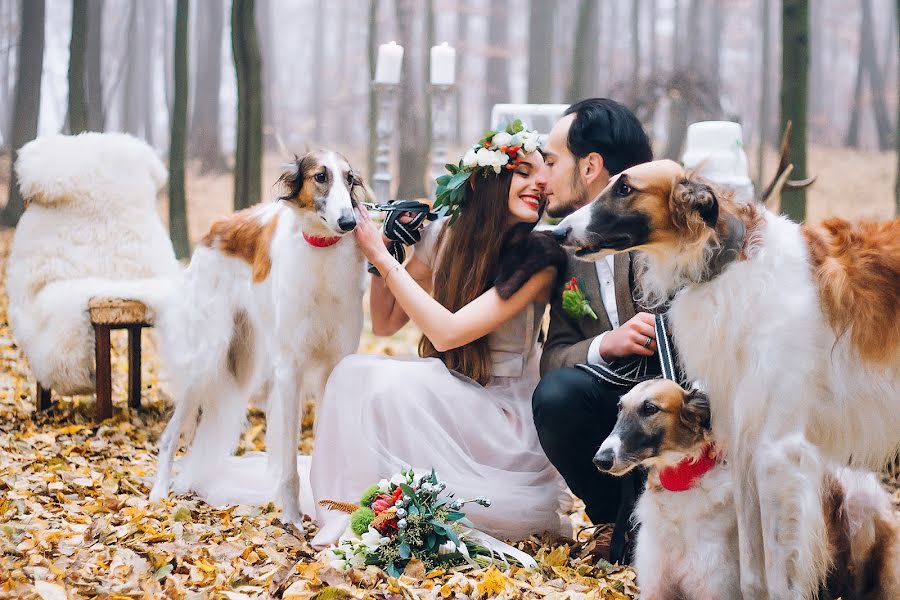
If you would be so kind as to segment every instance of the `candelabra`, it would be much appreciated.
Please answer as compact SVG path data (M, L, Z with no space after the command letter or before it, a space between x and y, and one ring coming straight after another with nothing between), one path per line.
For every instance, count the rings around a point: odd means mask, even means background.
M392 177L390 168L391 142L395 127L396 101L399 84L375 82L373 84L375 90L377 111L376 122L375 161L373 179L373 191L378 202L387 202L390 198Z
M435 179L445 173L446 155L452 128L451 112L452 102L455 86L451 84L431 84L430 89L432 98L431 107L431 124L432 128L431 153L431 162L430 195L433 199L436 186Z

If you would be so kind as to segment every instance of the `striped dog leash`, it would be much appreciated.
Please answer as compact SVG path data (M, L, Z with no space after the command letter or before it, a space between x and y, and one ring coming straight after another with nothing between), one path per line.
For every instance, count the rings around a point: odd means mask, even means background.
M387 213L383 227L384 234L390 240L389 251L396 260L402 264L406 257L405 246L417 243L421 238L421 232L420 227L425 220L432 221L436 220L439 215L431 211L429 205L421 202L410 200L394 200L384 204L362 203L368 209ZM407 223L400 222L400 216L406 213L412 213L412 219ZM367 268L368 272L374 275L381 275L374 265L369 264Z

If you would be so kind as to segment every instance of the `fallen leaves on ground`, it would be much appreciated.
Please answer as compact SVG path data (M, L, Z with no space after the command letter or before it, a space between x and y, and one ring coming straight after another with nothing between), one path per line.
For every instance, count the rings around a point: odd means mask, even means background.
M147 498L155 471L156 443L171 410L159 373L152 335L143 334L142 410L130 411L125 407L127 360L125 333L113 332L113 376L114 418L98 424L93 421L94 397L55 398L54 409L40 415L34 412L35 380L9 331L5 287L0 290L0 594L0 598L59 600L79 598L138 599L243 600L274 597L289 600L304 598L394 600L417 598L481 598L615 599L636 597L634 574L629 568L596 568L590 556L569 555L569 547L555 540L533 538L520 545L538 557L554 557L534 571L498 568L425 571L415 560L397 580L375 568L345 573L336 571L309 544L316 527L310 522L305 535L280 521L280 509L274 505L213 507L188 494L152 504ZM379 339L364 334L361 351L389 354L414 353L418 334L407 327L393 338ZM260 411L252 409L237 452L264 450L265 423ZM304 421L301 451L311 452L314 411L311 406ZM12 231L0 231L0 267L4 272ZM583 512L575 511L572 521L584 526Z
M151 336L144 334L142 410L129 412L125 406L127 359L124 334L113 336L113 389L116 417L97 425L93 420L93 397L59 398L51 411L34 415L35 383L23 357L10 334L6 316L6 293L0 290L0 570L0 598L66 600L77 598L132 599L248 600L262 598L337 600L349 599L387 600L467 598L542 598L546 600L622 600L636 597L635 571L596 559L592 550L598 542L583 531L582 541L571 546L560 540L532 538L518 545L538 558L538 570L488 568L425 572L421 563L411 565L397 580L374 567L342 573L334 570L309 544L316 527L311 522L304 535L279 520L280 511L275 505L212 507L190 495L151 504L147 498L155 468L156 442L170 411L161 383ZM398 354L414 352L418 334L408 328L389 340L363 336L362 351ZM238 452L264 449L265 422L260 412L252 409ZM304 422L301 450L311 451L314 411L310 409ZM11 231L0 231L0 267L4 272ZM575 528L589 525L578 501L571 515Z

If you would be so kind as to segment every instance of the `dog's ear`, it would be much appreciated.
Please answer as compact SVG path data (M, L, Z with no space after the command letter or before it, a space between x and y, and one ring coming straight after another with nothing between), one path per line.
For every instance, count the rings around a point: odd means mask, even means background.
M365 180L357 171L353 170L354 180L354 184L351 189L351 201L354 207L361 207L365 202L376 203L374 194Z
M691 429L699 429L705 431L711 430L711 413L708 396L703 392L697 389L693 389L686 394L680 415L683 423Z
M293 160L285 166L284 170L275 184L281 186L282 192L279 196L279 200L290 200L296 198L302 188L304 180L305 162L309 155L305 155L301 158L295 154Z
M682 226L692 230L700 225L697 218L709 227L714 228L718 219L719 209L718 200L712 187L704 182L689 177L678 181L673 185L670 201L670 213L676 221L676 225Z

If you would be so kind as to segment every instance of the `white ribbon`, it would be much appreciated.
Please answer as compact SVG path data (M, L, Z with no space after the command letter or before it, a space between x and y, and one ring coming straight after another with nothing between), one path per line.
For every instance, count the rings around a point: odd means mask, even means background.
M489 535L477 530L472 529L465 533L462 539L473 541L479 543L490 551L492 555L496 554L502 562L508 565L507 556L513 558L525 568L532 569L537 567L536 561L529 555Z

